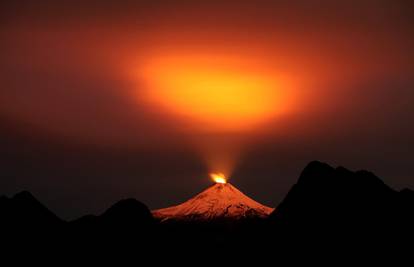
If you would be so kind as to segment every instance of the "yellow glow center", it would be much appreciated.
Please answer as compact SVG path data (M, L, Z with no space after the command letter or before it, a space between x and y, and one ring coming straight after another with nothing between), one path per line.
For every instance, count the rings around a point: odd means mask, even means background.
M225 175L221 173L213 173L211 174L210 175L210 176L215 183L223 184L227 183L227 181Z
M170 56L155 59L147 64L142 73L148 87L146 99L152 103L156 103L160 107L178 115L185 119L191 119L192 123L197 122L197 126L204 128L216 130L240 130L253 127L258 123L265 121L281 110L280 86L271 75L262 68L242 58L210 57L194 56Z

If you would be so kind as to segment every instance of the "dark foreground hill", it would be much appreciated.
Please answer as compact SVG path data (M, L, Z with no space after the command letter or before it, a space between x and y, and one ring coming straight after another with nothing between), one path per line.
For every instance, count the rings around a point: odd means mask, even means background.
M365 171L352 172L342 167L335 168L320 162L311 162L303 171L298 181L292 188L277 209L270 215L269 220L279 224L305 233L309 230L328 231L349 234L347 230L359 230L367 234L376 234L380 231L389 234L408 230L414 221L414 193L410 190L406 189L400 192L393 190L372 173Z
M0 197L0 215L2 228L0 229L3 235L16 232L29 234L31 232L35 232L45 228L49 229L58 227L64 223L64 222L37 200L32 194L27 191L23 191L10 198L3 196Z
M323 248L348 247L348 251L352 249L382 251L388 253L395 249L402 251L413 247L409 241L414 235L414 192L407 189L400 191L393 190L371 172L363 171L352 172L342 167L334 168L324 163L315 161L310 163L302 172L297 182L291 189L283 201L268 218L274 236L278 236L281 240L300 249L304 247Z
M143 257L155 254L164 256L170 253L179 258L189 254L193 256L212 255L216 257L224 257L235 253L244 257L282 257L293 253L297 255L310 254L318 255L335 252L350 256L356 251L374 251L377 256L387 255L392 251L397 251L403 255L411 255L414 221L414 192L410 190L395 191L386 185L372 173L365 171L352 172L342 167L335 168L320 162L311 162L303 171L298 180L281 203L268 218L228 221L187 221L161 222L153 218L151 213L145 205L134 199L121 200L99 216L88 215L71 222L62 221L38 201L28 192L20 193L11 198L0 197L0 233L3 244L15 244L8 247L20 251L37 249L48 252L52 251L65 257L79 255L93 255L97 257L121 254L136 257Z

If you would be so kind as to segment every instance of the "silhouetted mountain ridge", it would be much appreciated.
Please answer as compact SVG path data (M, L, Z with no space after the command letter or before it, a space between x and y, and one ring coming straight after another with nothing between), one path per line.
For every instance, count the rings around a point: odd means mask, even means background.
M210 221L199 222L189 221L166 224L157 222L146 205L135 199L129 198L117 202L100 215L87 215L70 222L62 221L27 191L20 192L12 197L0 196L0 231L4 244L11 240L16 242L19 248L24 244L29 244L30 250L37 246L37 241L42 240L46 244L46 249L66 247L68 251L96 251L99 256L104 250L112 254L114 250L129 251L134 255L144 250L136 250L137 247L156 250L198 253L202 255L213 248L225 247L226 255L231 251L263 254L264 249L279 251L283 249L305 252L318 248L317 243L322 243L325 250L351 243L353 248L367 249L394 248L401 248L405 240L413 239L414 211L414 191L407 189L397 191L389 187L373 173L366 171L351 171L343 167L334 168L325 163L314 161L306 166L284 199L267 218L238 224L214 224Z
M120 200L104 212L101 216L104 220L111 221L115 223L118 221L130 221L134 223L139 223L137 222L146 223L150 223L151 213L147 206L133 198L128 199Z
M155 224L155 221L150 211L147 206L133 198L124 199L117 202L100 215L87 215L73 221L68 224L68 231L70 234L67 240L83 240L86 247L91 246L99 246L107 244L109 241L114 243L125 242L136 242L139 240L143 243L143 239L147 240L149 235L151 234Z
M0 199L0 206L1 208L0 213L2 217L2 224L4 224L15 227L24 227L25 229L33 227L43 227L46 225L56 225L62 223L63 221L45 206L36 199L29 191L23 191L16 194L10 198L3 196Z
M414 222L414 208L413 203L414 193L410 190L395 191L388 186L380 179L372 173L364 170L353 172L343 167L334 168L325 163L315 161L308 164L301 174L297 182L290 190L285 198L269 218L285 231L295 235L317 233L319 237L325 236L329 233L333 236L341 235L360 236L373 236L381 232L381 236L387 235L391 236L397 232L404 234L412 230L404 225Z

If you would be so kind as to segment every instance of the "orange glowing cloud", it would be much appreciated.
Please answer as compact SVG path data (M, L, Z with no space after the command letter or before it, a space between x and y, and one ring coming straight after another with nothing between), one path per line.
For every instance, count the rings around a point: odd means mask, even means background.
M146 85L148 89L143 95L146 101L156 105L182 119L190 120L199 129L209 129L215 131L239 131L252 129L258 125L285 111L288 105L287 94L288 90L286 82L263 64L249 58L210 54L204 55L189 55L174 54L150 58L140 70L139 75Z

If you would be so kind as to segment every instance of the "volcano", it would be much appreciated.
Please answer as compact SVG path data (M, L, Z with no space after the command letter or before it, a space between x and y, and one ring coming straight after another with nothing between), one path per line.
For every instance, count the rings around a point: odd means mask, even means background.
M155 210L152 213L154 217L162 221L170 220L201 221L208 221L220 219L231 220L262 218L266 218L274 209L261 204L248 197L235 187L229 183L217 183L185 202L176 206Z

